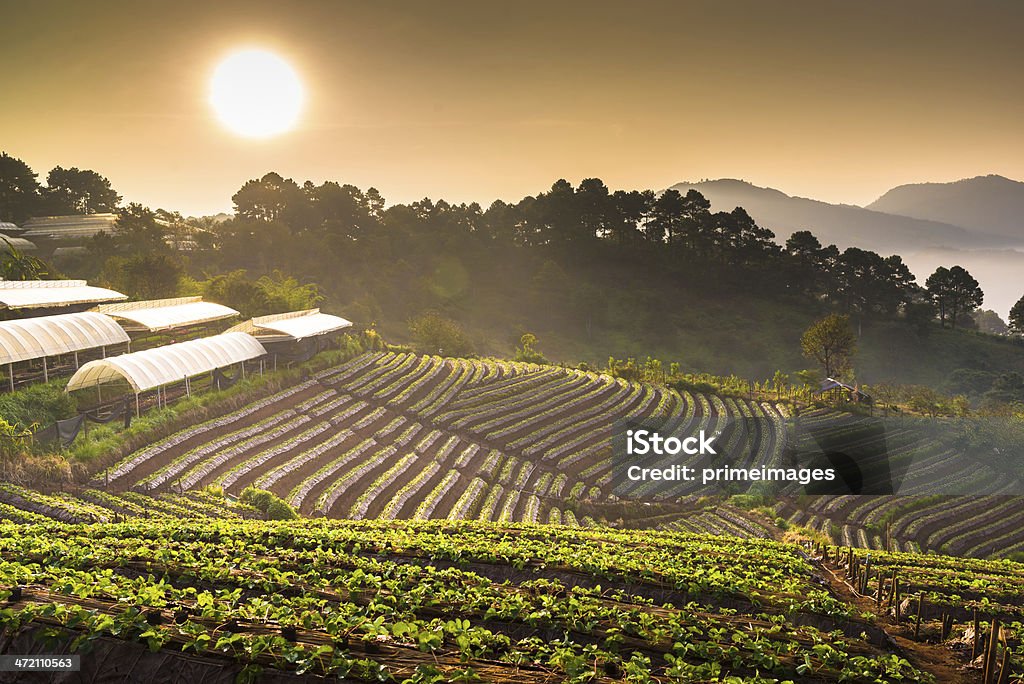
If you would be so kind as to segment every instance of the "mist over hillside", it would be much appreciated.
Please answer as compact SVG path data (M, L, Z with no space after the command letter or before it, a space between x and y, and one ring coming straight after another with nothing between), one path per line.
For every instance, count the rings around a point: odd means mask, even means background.
M886 193L867 208L850 205L838 205L812 199L791 196L775 189L760 187L742 180L724 179L672 185L683 194L693 187L711 202L713 211L728 211L740 205L760 224L774 231L779 242L784 242L795 230L811 230L824 244L835 243L840 249L854 245L884 255L901 254L920 284L939 266L963 265L978 280L986 294L985 305L1004 316L1024 291L1024 280L1018 276L1024 272L1024 230L1012 231L1013 207L1020 205L1017 216L1024 216L1024 184L997 176L986 176L955 183L902 186ZM881 211L882 207L898 208L908 215Z
M979 282L985 294L984 308L994 309L1005 320L1010 308L1024 293L1024 252L1023 248L964 250L938 247L920 250L906 254L904 260L921 283L937 266L957 264L968 270Z

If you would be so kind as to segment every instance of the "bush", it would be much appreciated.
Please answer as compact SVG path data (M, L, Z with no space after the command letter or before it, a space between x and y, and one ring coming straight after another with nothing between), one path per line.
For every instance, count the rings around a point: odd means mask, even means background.
M8 478L12 481L35 488L52 487L72 482L73 473L69 462L60 455L51 454L39 456L27 456L14 464L14 473L8 472Z
M263 512L268 520L289 520L299 518L291 506L271 492L250 486L243 490L239 498L241 502L252 506Z
M274 497L272 493L268 491L258 489L254 487L247 487L241 494L240 501L250 505L266 513L266 511Z
M269 520L286 520L297 519L298 516L292 507L281 499L276 498L270 502L265 511L266 515Z
M409 330L418 351L422 353L433 354L452 357L469 356L473 354L473 347L468 337L458 323L442 316L436 312L431 311L409 321Z
M77 408L76 401L64 390L67 380L63 379L44 384L31 385L22 389L0 396L0 417L11 423L27 427L35 423L41 426L49 425L60 419L64 419L75 415Z

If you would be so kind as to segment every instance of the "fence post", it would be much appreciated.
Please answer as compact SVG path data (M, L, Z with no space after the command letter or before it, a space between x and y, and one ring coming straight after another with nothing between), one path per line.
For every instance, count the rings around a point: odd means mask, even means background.
M972 650L972 655L971 657L972 661L977 658L980 641L980 628L978 612L976 606L973 611L973 626L974 632Z
M989 684L994 669L999 631L998 619L993 617L991 623L991 628L985 656L984 665L983 680L984 684Z
M919 592L918 597L917 613L916 617L915 626L915 640L919 640L920 627L922 614L923 604L923 593Z

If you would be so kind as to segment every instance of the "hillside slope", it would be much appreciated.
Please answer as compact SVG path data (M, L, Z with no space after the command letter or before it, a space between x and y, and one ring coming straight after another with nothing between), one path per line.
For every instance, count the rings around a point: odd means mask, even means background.
M865 208L872 210L927 220L948 222L967 229L978 234L1004 236L1024 245L1024 183L996 175L990 175L944 183L926 183L902 185L888 191Z
M663 420L681 430L698 425L736 448L733 467L779 462L795 428L784 407L769 402L687 392L549 366L372 352L234 412L177 432L128 456L95 476L91 487L161 496L214 486L236 496L249 485L272 491L306 516L361 519L434 519L526 522L586 526L601 524L763 538L780 536L773 519L782 518L811 527L837 543L875 548L946 551L990 558L1024 552L1024 498L997 495L1017 492L1007 476L979 459L968 461L930 435L918 436L912 425L895 428L882 445L901 497L839 496L803 497L799 486L784 486L771 517L738 509L721 491L695 483L661 494L645 486L619 489L611 446L614 426L624 420ZM852 434L848 415L806 411L799 424L820 434ZM980 498L950 496L940 505L934 493L992 492ZM935 477L915 478L918 473L936 473Z

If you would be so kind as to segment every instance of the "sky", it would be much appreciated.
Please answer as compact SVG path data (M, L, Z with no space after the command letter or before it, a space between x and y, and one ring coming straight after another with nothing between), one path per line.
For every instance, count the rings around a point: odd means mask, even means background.
M547 189L554 180L600 177L612 188L664 188L678 182L727 176L830 202L867 204L895 185L995 174L1024 180L1024 40L1024 2L1009 1L814 1L530 2L303 2L79 2L0 0L0 149L27 162L42 177L55 165L91 168L107 176L126 200L196 215L232 210L230 196L247 180L272 170L297 180L331 180L379 189L390 204L429 197L458 202L512 200ZM209 105L208 83L218 63L234 51L252 47L270 50L289 62L301 78L307 99L296 129L263 141L239 137L219 123Z

